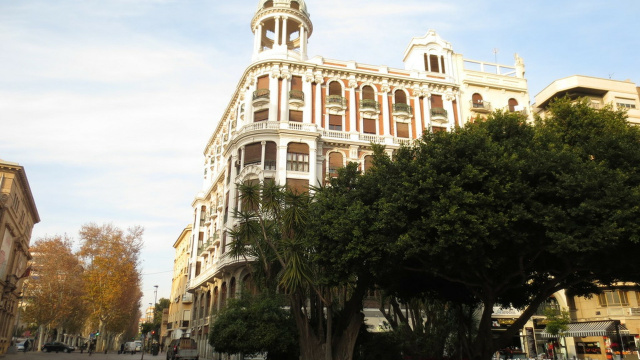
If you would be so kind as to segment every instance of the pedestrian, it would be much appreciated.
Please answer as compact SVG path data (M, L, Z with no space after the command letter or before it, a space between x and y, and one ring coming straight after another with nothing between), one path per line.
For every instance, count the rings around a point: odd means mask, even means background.
M26 339L24 343L24 347L23 351L25 352L29 351L30 343L29 339Z
M120 353L124 354L124 351L125 345L123 342L120 347L120 350L119 355Z

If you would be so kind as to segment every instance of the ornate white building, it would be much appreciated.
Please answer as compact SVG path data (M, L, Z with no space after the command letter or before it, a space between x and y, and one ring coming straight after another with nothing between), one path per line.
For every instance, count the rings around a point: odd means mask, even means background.
M371 143L384 144L390 152L430 131L448 131L497 109L529 113L529 98L522 59L516 55L513 67L465 59L432 29L425 36L413 38L403 55L404 69L308 56L307 42L314 29L304 0L260 0L250 26L254 34L252 61L239 80L228 105L204 150L204 185L192 203L194 211L187 290L194 294L190 335L199 342L201 356L208 358L216 356L206 343L211 316L249 280L249 274L239 261L224 256L226 246L231 240L224 230L233 226L233 210L237 204L235 184L269 179L297 190L320 184L349 162L358 162L364 172L370 165Z

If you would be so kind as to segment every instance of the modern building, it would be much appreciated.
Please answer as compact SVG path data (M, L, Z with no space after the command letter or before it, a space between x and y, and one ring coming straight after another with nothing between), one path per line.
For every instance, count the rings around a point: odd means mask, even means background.
M373 143L384 144L389 152L420 137L426 132L449 131L498 109L521 112L530 116L529 99L523 61L517 54L512 66L465 59L433 30L411 40L402 57L404 65L402 69L327 58L321 56L309 57L307 43L314 30L305 0L260 0L249 26L254 35L252 60L234 88L229 90L231 99L204 149L202 188L193 201L193 227L190 242L188 272L188 291L194 295L191 322L188 330L197 342L203 358L211 358L215 355L206 343L211 315L224 306L228 298L236 296L250 278L249 272L241 261L225 256L226 245L232 240L225 231L234 225L233 211L237 204L236 183L271 180L299 191L321 184L349 162L357 162L364 171L369 167Z
M11 342L17 321L18 302L21 296L24 279L29 275L28 262L31 258L29 247L33 226L38 223L40 219L24 168L18 164L0 159L0 292L0 355L5 354Z
M597 109L605 105L612 105L614 109L623 109L627 110L629 123L640 124L640 88L634 83L629 80L622 81L578 75L574 75L554 81L539 93L535 97L535 112L540 113L544 113L551 101L555 99L567 96L573 99L585 97L589 99L591 105Z
M175 255L171 293L170 298L171 302L168 310L166 328L166 333L162 333L162 339L166 340L165 346L173 339L180 338L188 332L191 318L191 311L194 294L187 292L188 276L188 268L191 252L192 226L190 223L181 233L175 242L173 246L175 250Z

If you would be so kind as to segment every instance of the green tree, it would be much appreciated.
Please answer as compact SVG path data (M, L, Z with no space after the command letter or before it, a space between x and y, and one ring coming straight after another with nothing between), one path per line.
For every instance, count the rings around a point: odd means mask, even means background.
M239 299L231 299L226 307L217 314L209 338L209 342L218 352L235 353L242 353L246 355L253 355L266 352L268 360L275 360L298 359L297 342L297 334L294 322L289 312L284 307L285 303L282 297L266 294L254 297L246 294Z
M332 179L330 187L315 189L315 195L312 201L308 194L289 191L271 182L260 184L250 182L238 185L242 207L236 211L237 226L229 233L234 238L227 255L253 262L255 279L263 279L262 290L273 294L279 286L287 295L292 315L297 325L301 358L306 359L352 359L358 333L363 321L362 305L365 294L373 285L374 270L383 258L384 247L380 241L374 241L373 214L366 208L375 198L367 195L357 183L362 179L355 164L351 164L341 170L338 178Z
M637 282L640 278L638 269L629 266L640 253L637 218L640 214L640 130L626 123L626 114L609 109L591 109L585 101L573 103L565 99L550 105L550 115L531 126L519 115L497 112L486 121L472 124L450 133L427 134L420 143L397 151L392 160L378 148L374 168L364 176L376 179L380 198L376 206L379 212L378 224L398 266L386 269L397 276L406 276L415 281L407 283L406 291L437 290L443 296L477 298L482 304L482 312L472 350L473 359L489 359L496 350L505 347L546 299L560 289L572 289L576 295L594 292L596 285L620 281ZM511 306L522 309L522 314L498 339L492 339L491 314L496 306ZM398 286L389 282L394 277L387 276L385 286Z
M162 322L162 318L163 310L169 308L170 304L170 300L165 298L160 298L156 304L155 303L153 322L154 326L153 329L155 332L154 339L159 340L160 333Z

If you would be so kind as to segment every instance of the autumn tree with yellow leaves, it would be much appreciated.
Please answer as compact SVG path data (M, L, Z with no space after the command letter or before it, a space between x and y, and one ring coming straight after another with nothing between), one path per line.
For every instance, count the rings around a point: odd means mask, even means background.
M137 323L140 316L139 309L142 295L141 288L141 278L139 268L139 258L143 243L142 239L143 229L138 226L130 228L125 231L111 224L99 225L91 223L83 226L80 231L81 245L78 253L84 264L85 268L83 273L84 291L84 299L88 306L89 321L96 326L101 334L98 338L98 351L111 346L116 335L121 334L132 328L132 322Z
M37 324L41 335L48 330L56 329L58 334L79 332L86 319L86 306L83 295L82 264L72 250L72 241L66 235L40 238L36 240L30 250L32 257L32 273L26 288L24 320L30 323ZM38 350L45 338L41 336Z

